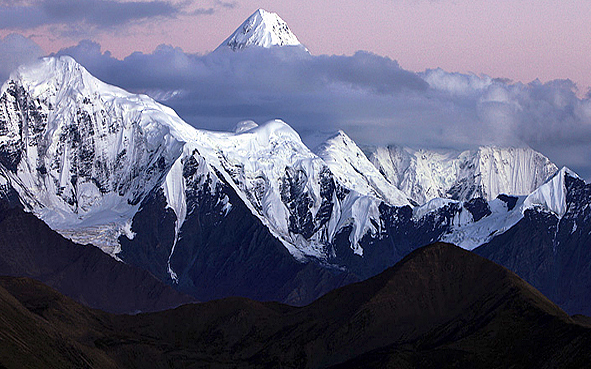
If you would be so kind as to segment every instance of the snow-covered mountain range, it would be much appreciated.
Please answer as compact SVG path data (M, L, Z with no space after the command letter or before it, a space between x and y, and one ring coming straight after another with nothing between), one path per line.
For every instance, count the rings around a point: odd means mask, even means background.
M349 224L356 230L351 237L351 247L362 253L357 244L359 238L375 228L379 198L365 188L355 192L355 183L337 181L327 163L307 148L293 129L282 121L272 121L262 125L240 126L235 133L221 133L198 130L185 123L171 110L144 96L131 94L98 81L70 57L44 59L33 65L19 69L4 86L0 98L2 143L0 149L3 172L18 192L24 205L54 229L78 242L91 243L115 256L120 250L117 240L121 233L133 238L131 222L146 195L155 188L162 187L170 208L175 211L177 232L181 228L187 211L186 201L187 179L182 167L190 160L200 163L199 176L191 185L210 188L214 192L218 182L230 186L251 211L286 247L299 260L307 256L326 260L329 246L338 230ZM408 204L404 196L382 178L381 185L388 186L388 204L401 206ZM349 155L363 155L352 141L347 140L354 151ZM219 199L228 211L232 206L225 197ZM365 170L372 165L365 159Z
M233 207L227 194L216 193L219 184L230 187L247 207L283 244L297 260L312 258L328 261L333 253L335 238L344 228L351 227L349 246L358 256L364 253L359 241L367 235L378 235L381 231L380 206L397 207L425 204L414 209L415 219L455 200L459 203L478 197L492 202L500 192L512 195L528 194L557 170L548 159L530 149L504 149L487 147L453 156L425 151L410 152L399 148L376 148L369 157L341 130L313 152L303 144L297 132L282 121L270 121L259 127L255 122L240 123L235 132L222 133L198 130L183 122L173 111L145 96L131 94L100 82L69 57L44 59L31 66L20 68L3 87L0 103L2 141L0 151L3 170L27 207L54 229L78 242L92 243L115 256L120 250L117 240L121 233L132 239L132 220L149 192L160 187L175 214L177 238L187 214L187 187L207 188L226 213ZM184 169L189 160L199 164L190 182ZM458 214L462 221L449 224L457 227L475 221ZM462 245L464 230L448 237ZM487 226L486 235L499 230Z
M260 125L251 121L240 122L233 132L214 132L197 129L184 122L174 111L143 95L135 95L97 80L70 57L49 57L15 71L0 92L0 187L15 189L23 206L56 231L81 244L93 244L114 257L150 271L153 275L202 300L234 294L303 304L341 284L375 275L418 247L441 239L471 249L492 242L522 222L531 211L561 219L569 210L566 178L578 178L566 168L560 170L547 158L529 148L482 147L468 152L439 152L398 147L367 147L364 151L341 130L311 151L292 127L278 119ZM251 46L301 45L278 16L259 9L223 45L235 50Z

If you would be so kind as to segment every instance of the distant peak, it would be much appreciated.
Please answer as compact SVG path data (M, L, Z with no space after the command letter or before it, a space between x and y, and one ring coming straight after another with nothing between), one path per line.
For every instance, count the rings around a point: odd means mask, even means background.
M270 48L276 46L302 46L298 39L292 32L285 21L279 17L276 13L269 12L263 9L258 9L245 21L237 28L235 32L220 45L217 49L228 48L235 51L254 46L257 47Z

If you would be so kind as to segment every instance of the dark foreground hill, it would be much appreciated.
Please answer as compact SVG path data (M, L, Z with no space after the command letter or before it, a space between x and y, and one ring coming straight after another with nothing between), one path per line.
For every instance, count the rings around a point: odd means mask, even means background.
M116 313L125 313L141 311L156 311L171 308L195 300L179 292L161 282L146 271L117 261L96 247L78 245L62 237L33 215L22 210L19 204L0 195L0 275L29 277L39 280L66 295L88 306Z
M582 318L572 318L513 273L481 257L448 244L439 243L416 250L395 266L374 278L333 291L308 306L297 308L275 303L263 303L241 298L232 298L185 306L162 312L133 315L113 315L86 308L33 280L21 278L2 278L0 282L0 367L12 368L31 367L94 367L207 368L211 367L316 368L328 367L465 368L581 368L591 362L591 329Z

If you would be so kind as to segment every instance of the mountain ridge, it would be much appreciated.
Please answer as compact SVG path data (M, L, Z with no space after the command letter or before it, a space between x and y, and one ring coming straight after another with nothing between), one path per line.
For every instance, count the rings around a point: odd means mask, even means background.
M370 160L386 178L391 183L399 188L419 206L435 198L448 198L461 201L467 201L478 196L490 201L502 194L517 196L528 195L560 169L543 155L529 148L507 148L487 146L461 152L451 151L416 150L392 145L384 147L367 147L365 150Z
M377 274L418 247L437 240L448 240L471 249L504 232L523 217L523 202L518 197L510 209L506 199L482 200L474 172L462 186L471 194L468 201L438 200L419 207L412 205L402 191L388 181L342 130L325 142L315 153L303 143L298 133L284 121L273 120L260 125L245 121L233 132L211 132L190 127L170 109L145 96L131 94L96 80L71 58L44 58L32 67L22 68L4 85L0 99L0 160L5 181L16 190L23 204L53 229L81 244L91 243L123 261L149 271L163 281L203 301L229 294L304 304L337 286ZM243 282L255 277L250 268L255 265L265 270L264 283L250 291L247 286L231 279L231 275L244 275ZM553 211L562 205L543 194L529 205ZM509 149L529 158L541 157L542 166L530 170L542 172L553 165L534 151ZM216 292L213 284L203 282L204 275L224 286ZM208 228L222 227L236 231L219 233ZM223 245L225 251L216 253L216 245ZM280 267L286 268L286 274L280 278ZM273 260L273 265L263 265L265 260ZM523 175L512 176L518 182Z
M265 303L239 298L229 298L199 304L185 305L175 309L157 313L114 316L82 307L37 282L26 279L0 278L0 311L10 311L10 320L0 322L5 331L13 332L12 321L21 324L16 337L0 341L0 363L8 368L24 366L42 358L52 358L54 363L75 363L85 357L88 366L109 363L114 367L164 367L173 362L186 367L214 366L223 367L264 367L273 366L311 368L346 367L384 367L387 363L404 368L429 367L487 368L512 366L518 368L580 367L589 361L589 351L585 349L591 341L591 328L570 317L537 291L511 272L479 256L451 245L439 243L416 250L395 266L369 280L338 289L309 305L299 308L269 302ZM34 352L26 352L21 347L43 342ZM24 329L35 325L38 318L44 329Z

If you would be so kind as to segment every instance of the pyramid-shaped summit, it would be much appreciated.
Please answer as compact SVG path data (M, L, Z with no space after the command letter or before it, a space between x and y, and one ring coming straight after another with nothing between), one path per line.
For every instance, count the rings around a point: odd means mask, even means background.
M237 30L218 47L218 50L228 48L235 51L254 46L268 48L276 46L303 46L289 28L286 22L275 13L269 12L263 9L258 9L244 22L239 26Z

